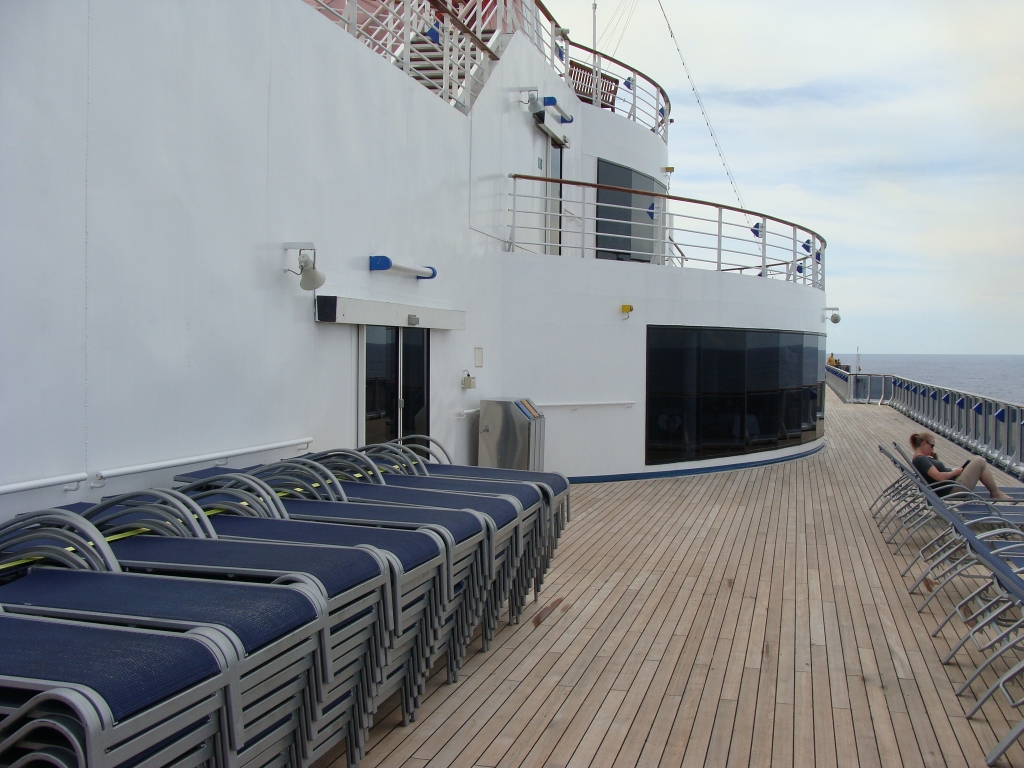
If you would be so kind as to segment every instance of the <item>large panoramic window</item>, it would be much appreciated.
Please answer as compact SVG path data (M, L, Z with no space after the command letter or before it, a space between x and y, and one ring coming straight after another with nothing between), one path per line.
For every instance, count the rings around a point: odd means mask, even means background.
M656 464L695 460L775 449L810 441L823 435L825 335L782 331L663 326L647 326L646 464Z
M658 242L658 226L660 222L661 199L638 191L666 193L665 186L651 177L627 167L598 158L597 184L628 188L639 192L626 192L598 188L597 193L597 220L596 224L597 258L614 260L651 262Z

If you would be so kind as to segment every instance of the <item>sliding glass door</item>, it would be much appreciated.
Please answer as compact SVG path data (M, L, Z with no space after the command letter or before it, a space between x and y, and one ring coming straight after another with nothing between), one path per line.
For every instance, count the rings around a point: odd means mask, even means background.
M365 443L369 444L389 441L405 435L429 434L429 333L428 329L379 326L366 326L365 345Z

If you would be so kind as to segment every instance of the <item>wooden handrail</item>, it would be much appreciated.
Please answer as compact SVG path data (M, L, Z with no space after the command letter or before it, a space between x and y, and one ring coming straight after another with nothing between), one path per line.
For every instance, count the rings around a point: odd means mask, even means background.
M553 16L541 0L534 0L535 3L538 9L547 19L547 20L560 27L561 26Z
M824 249L827 244L825 238L813 230L800 224L755 211L709 201L672 195L665 193L655 192L596 183L561 179L554 179L547 177L523 174L509 174L510 178L553 183L636 194L681 202L704 205L754 216L760 219L769 220L805 231L819 240L821 244L819 251Z

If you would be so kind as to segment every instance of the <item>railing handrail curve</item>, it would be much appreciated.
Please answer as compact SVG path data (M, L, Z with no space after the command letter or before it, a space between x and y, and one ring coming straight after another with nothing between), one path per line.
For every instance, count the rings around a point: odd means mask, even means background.
M827 242L825 238L815 231L803 225L756 211L694 198L690 198L663 193L575 180L558 179L527 174L509 173L508 178L544 182L553 184L575 186L636 194L680 202L705 205L735 212L782 224L788 227L794 227L811 235L820 241L820 251L826 248Z
M637 68L613 57L572 40L566 35L563 39L570 46L600 57L604 60L612 62L644 78L659 90L665 103L665 113L664 118L667 120L671 112L671 104L666 90L655 80Z

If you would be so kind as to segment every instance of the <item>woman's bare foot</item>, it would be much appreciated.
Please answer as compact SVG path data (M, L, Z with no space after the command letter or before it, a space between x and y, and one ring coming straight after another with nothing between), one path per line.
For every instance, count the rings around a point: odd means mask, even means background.
M1013 497L1001 491L997 491L993 494L990 494L991 498L995 500L1011 500Z

